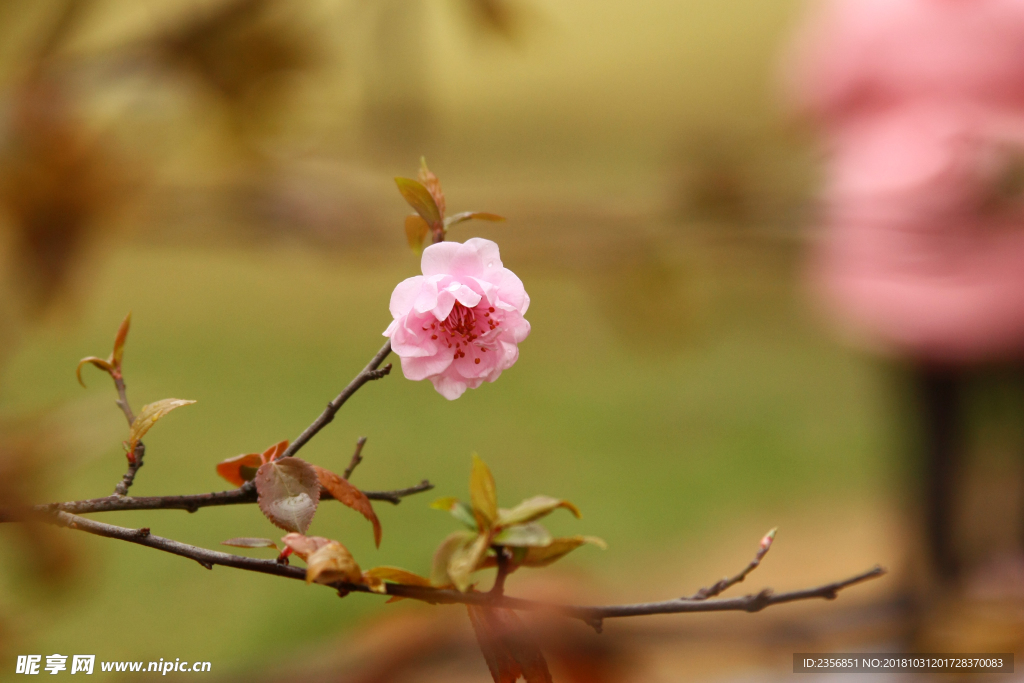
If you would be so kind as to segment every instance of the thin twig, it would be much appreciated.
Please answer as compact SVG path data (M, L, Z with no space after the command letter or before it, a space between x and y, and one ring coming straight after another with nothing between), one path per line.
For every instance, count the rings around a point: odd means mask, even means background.
M321 430L332 421L340 408L357 390L369 381L379 379L387 375L391 369L391 363L379 369L380 365L391 352L391 343L389 339L369 363L334 400L329 403L321 415L294 440L282 455L282 457L294 456L301 448Z
M140 440L136 445L133 453L129 460L128 468L121 480L115 487L114 496L126 496L133 483L138 471L144 465L145 445ZM120 368L116 368L111 374L119 397L116 403L122 411L130 428L136 419L126 395L126 386Z
M847 579L808 589L776 594L769 589L739 598L696 600L683 598L660 602L605 606L560 605L478 592L461 593L455 590L387 583L385 587L388 595L409 598L433 604L469 604L524 611L544 611L582 620L598 629L603 619L682 613L733 611L755 612L774 605L813 599L835 599L842 589L883 575L886 570L877 566L870 570ZM305 581L305 570L268 559L256 559L206 549L153 535L148 528L134 529L105 524L65 512L58 512L39 515L39 521L150 547L191 559L210 570L215 564ZM343 582L328 584L340 592L373 592L367 585Z
M57 512L83 514L116 511L145 510L184 510L195 513L199 508L253 503L257 502L257 493L254 488L242 487L228 491L189 495L149 497L110 496L103 498L45 504L19 509L0 510L0 523L22 521L26 515ZM425 480L415 486L389 491L362 491L368 499L398 504L405 497L433 489L433 484ZM329 492L321 490L321 500L333 499Z
M357 466L362 462L362 451L368 438L364 436L358 438L353 455L349 464L343 474L344 479L348 480Z
M753 560L740 572L732 577L726 577L709 587L703 587L688 599L696 601L704 600L718 595L730 587L743 581L752 571L758 567L762 560L770 549L776 533L777 529L772 529L761 540L759 549Z

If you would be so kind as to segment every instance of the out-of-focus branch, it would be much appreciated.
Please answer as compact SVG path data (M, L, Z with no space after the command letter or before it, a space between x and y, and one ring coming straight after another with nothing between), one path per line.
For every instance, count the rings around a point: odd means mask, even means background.
M294 440L282 455L282 457L289 457L294 455L310 440L320 431L331 422L344 403L360 388L369 381L379 379L389 374L392 367L390 363L380 369L384 360L391 352L391 343L389 339L368 364L335 399L331 401L321 415Z
M436 604L467 604L523 611L542 611L582 620L600 631L603 619L683 613L737 611L755 612L777 604L816 599L835 599L842 589L882 576L886 570L877 566L872 569L847 579L812 588L776 594L769 587L758 593L736 598L695 600L683 598L660 602L605 606L582 606L553 604L473 591L464 593L455 590L385 583L386 594ZM66 512L58 511L35 515L38 521L153 548L191 559L210 570L215 564L305 581L305 570L268 559L250 558L206 549L153 535L148 528L134 529L101 523ZM328 585L342 593L356 592L373 593L367 585L344 582L335 582Z

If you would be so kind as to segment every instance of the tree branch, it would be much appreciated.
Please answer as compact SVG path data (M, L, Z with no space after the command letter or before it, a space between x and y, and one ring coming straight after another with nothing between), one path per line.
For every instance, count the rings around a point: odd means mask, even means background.
M114 496L126 496L133 483L138 471L144 465L143 461L145 454L145 445L140 440L136 445L127 469L120 482L115 486ZM115 368L115 371L111 373L118 395L116 403L121 409L125 416L130 429L136 418L127 399L126 386L120 368Z
M759 549L754 558L742 571L732 577L726 577L709 587L702 588L688 599L693 600L704 600L718 595L730 587L744 580L757 567L770 549L776 533L777 528L767 533L761 540Z
M696 600L682 598L660 602L605 606L558 605L480 592L462 593L456 590L396 584L385 584L386 595L413 599L433 604L466 604L525 611L543 611L582 620L599 630L604 619L682 613L733 611L755 612L774 605L813 599L835 599L840 590L882 576L886 570L877 566L870 570L847 579L812 588L776 594L767 588L756 594L736 598ZM148 528L134 529L106 524L61 511L36 515L39 521L88 533L138 544L191 559L210 570L215 564L305 581L305 569L279 563L275 560L251 558L206 549L153 535ZM367 585L342 582L327 584L340 592L374 593Z
M0 523L18 521L27 514L61 512L83 514L116 511L147 510L184 510L195 513L199 508L256 503L258 497L255 488L242 487L228 491L189 495L149 497L133 497L113 495L109 497L38 505L19 510L0 510ZM363 491L367 498L397 504L405 497L433 489L433 485L426 479L419 484L406 488L388 491ZM329 492L321 489L321 500L328 500L333 498Z
M348 466L342 476L344 479L349 480L354 470L362 461L362 451L368 438L364 436L358 439L356 445L354 453Z
M383 361L391 352L391 343L389 339L369 363L327 407L320 416L295 439L280 457L287 457L294 456L302 447L327 425L331 422L344 403L360 388L369 381L379 379L389 374L392 367L390 363L383 368L378 369Z

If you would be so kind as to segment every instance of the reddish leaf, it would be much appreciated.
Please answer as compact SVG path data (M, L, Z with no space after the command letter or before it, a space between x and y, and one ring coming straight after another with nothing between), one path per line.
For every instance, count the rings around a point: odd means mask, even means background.
M277 544L270 539L251 537L239 537L226 540L221 542L222 545L245 548L278 548Z
M129 330L131 317L131 312L129 312L120 325L117 334L115 338L113 350L111 357L111 363L115 369L119 371L122 365L123 352L126 339Z
M446 211L446 206L445 197L439 179L434 173L430 171L426 164L425 157L421 157L421 167L418 173L418 180L428 191L434 200L442 219Z
M420 253L423 249L424 242L431 229L425 220L417 214L411 214L405 218L405 231L409 245L416 253Z
M495 683L514 683L520 676L528 683L552 683L551 674L539 647L526 631L521 621L514 611L476 606L468 606L469 615L478 641Z
M82 365L91 364L114 377L120 373L122 361L124 345L130 324L131 313L129 312L119 327L115 339L112 354L105 359L93 356L87 357L80 360L76 368L76 376L80 384L85 387L81 373Z
M254 478L257 470L262 464L261 456L258 454L245 454L229 458L217 464L216 471L220 476L236 486L240 486Z
M506 220L506 218L496 214L485 212L478 212L468 211L466 212L461 212L450 217L444 219L444 223L446 228L450 227L459 223L471 220L483 220L493 222L501 222Z
M289 444L289 440L284 440L270 447L264 451L261 457L261 462L266 463L280 458L287 448Z
M400 192L410 206L433 228L441 228L443 223L439 209L433 197L425 186L418 181L406 178L399 177L395 180Z
M317 536L305 536L304 534L293 532L282 537L282 542L303 560L307 560L310 555L331 542L331 539Z
M500 634L494 632L493 626L488 618L489 608L467 605L469 617L480 648L492 677L494 683L515 683L523 674L517 662L502 641Z
M382 535L382 529L379 520L374 511L371 503L364 493L352 485L346 480L331 471L316 466L312 466L320 483L335 499L363 515L372 524L374 533L375 543L379 547Z
M255 478L259 506L267 518L278 527L289 531L304 533L311 522L319 502L320 490L316 472L307 462L298 458L292 457L265 463L259 467Z

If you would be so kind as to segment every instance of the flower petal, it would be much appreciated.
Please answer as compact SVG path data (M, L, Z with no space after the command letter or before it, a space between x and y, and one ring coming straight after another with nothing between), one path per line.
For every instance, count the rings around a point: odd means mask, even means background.
M409 313L412 309L414 303L425 281L424 276L415 276L406 279L397 285L391 296L390 303L390 312L394 318L398 318Z

